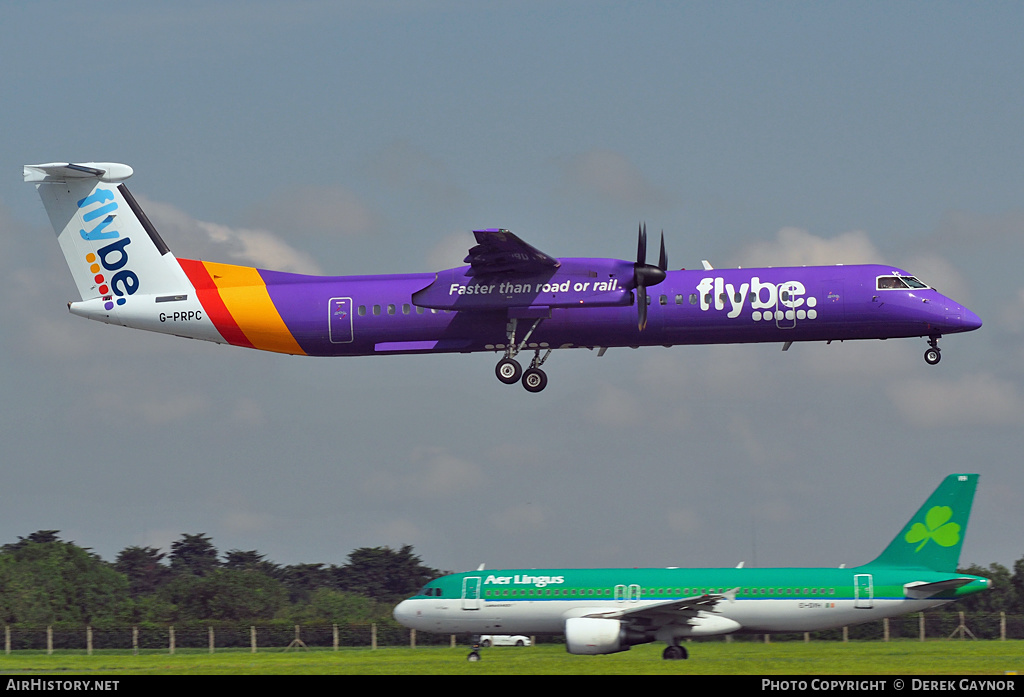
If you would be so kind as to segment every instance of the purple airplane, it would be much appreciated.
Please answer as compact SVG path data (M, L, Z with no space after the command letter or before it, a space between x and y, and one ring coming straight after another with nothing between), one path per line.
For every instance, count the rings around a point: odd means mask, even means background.
M544 390L548 378L541 368L555 348L591 348L602 354L609 347L778 342L787 350L793 342L927 337L926 362L935 365L941 356L937 341L944 334L975 330L983 323L974 313L900 269L881 265L714 269L669 271L663 234L658 265L646 264L646 229L640 227L637 260L550 257L503 229L477 230L465 266L426 274L319 277L175 258L123 183L133 169L116 163L51 163L24 167L25 180L36 185L82 297L68 306L73 314L108 323L258 349L298 355L339 356L490 351L500 355L495 374L504 384L519 382L531 393ZM533 354L525 371L516 357L527 350Z

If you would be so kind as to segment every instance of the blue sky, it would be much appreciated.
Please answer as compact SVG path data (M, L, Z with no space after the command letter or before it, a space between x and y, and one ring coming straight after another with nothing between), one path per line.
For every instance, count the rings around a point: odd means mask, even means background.
M0 437L5 445L0 521L5 540L54 527L109 559L129 544L166 546L182 532L206 532L221 549L257 549L279 563L340 562L356 546L413 544L429 565L456 570L477 566L804 565L858 564L875 556L945 474L965 470L982 474L963 562L1008 564L1024 555L1024 483L1022 423L1024 163L1022 6L1018 3L621 3L553 2L32 3L5 8L0 26L0 125L0 235L7 251L0 264L15 290L2 312ZM490 355L348 359L293 359L139 333L83 321L64 309L75 290L36 194L20 180L21 165L58 160L125 161L137 172L129 184L177 256L335 274L434 270L460 262L475 227L507 227L550 255L632 257L638 220L665 232L672 266L887 262L907 268L976 311L986 323L979 333L944 338L941 366L924 365L924 340L793 346L752 346L561 352L547 363L551 384L541 396L498 384Z

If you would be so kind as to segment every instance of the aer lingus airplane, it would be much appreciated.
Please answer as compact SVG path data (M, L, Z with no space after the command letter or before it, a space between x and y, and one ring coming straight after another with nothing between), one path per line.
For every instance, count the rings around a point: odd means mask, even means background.
M295 355L342 356L489 351L500 354L496 376L507 385L520 381L532 393L544 389L548 380L541 368L553 349L628 347L663 345L781 342L786 350L793 342L928 337L925 359L933 365L941 360L937 340L944 334L975 330L982 324L976 315L901 269L882 265L721 269L669 271L663 237L658 265L646 264L646 230L640 229L637 261L594 258L553 258L502 229L477 230L464 266L433 273L319 277L175 257L123 183L134 172L125 164L88 162L26 165L23 178L36 185L82 298L68 304L71 313L111 324ZM525 372L515 357L524 350L534 352ZM647 288L658 285L660 294L648 294Z
M477 571L444 576L427 584L417 595L398 604L393 614L402 625L427 632L482 634L563 634L570 654L605 654L627 650L633 645L655 641L665 641L664 659L687 659L687 650L679 643L686 638L737 633L778 633L822 630L933 608L989 588L990 580L957 572L956 568L978 479L978 474L949 474L875 561L855 568L716 568L524 569ZM475 650L469 660L480 660Z

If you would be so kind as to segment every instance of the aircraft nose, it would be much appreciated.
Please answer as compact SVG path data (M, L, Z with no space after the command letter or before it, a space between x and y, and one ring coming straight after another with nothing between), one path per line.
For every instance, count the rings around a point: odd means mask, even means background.
M398 603L393 611L393 618L401 624L405 626L411 621L415 614L410 600L405 600Z
M982 327L982 321L975 313L964 307L961 319L961 323L964 331L972 331Z

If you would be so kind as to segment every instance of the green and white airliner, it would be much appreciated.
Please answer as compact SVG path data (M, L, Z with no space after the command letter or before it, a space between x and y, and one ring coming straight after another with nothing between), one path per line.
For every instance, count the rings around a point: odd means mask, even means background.
M665 660L688 657L680 641L690 637L744 633L804 632L839 627L937 607L990 587L989 579L956 572L978 478L978 474L952 474L947 477L880 555L868 564L850 568L695 568L539 569L483 570L447 575L429 582L417 595L398 604L393 614L406 627L435 633L502 634L565 634L567 651L574 654L605 654L627 650L633 645L655 641L666 641ZM480 660L475 650L469 660Z

